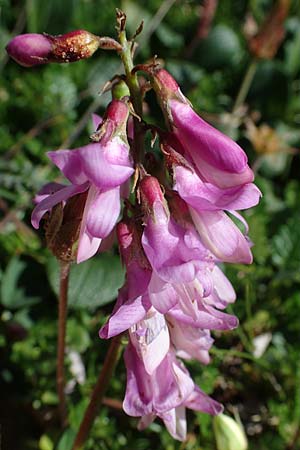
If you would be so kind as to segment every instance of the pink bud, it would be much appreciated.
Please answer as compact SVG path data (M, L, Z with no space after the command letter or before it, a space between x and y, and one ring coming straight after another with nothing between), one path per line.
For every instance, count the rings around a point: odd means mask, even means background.
M113 99L109 105L108 106L105 114L106 118L112 121L117 125L119 125L127 121L128 116L129 112L128 106L124 101L120 100Z
M163 194L160 185L158 181L155 177L150 176L146 176L141 180L139 190L140 188L140 192L143 205L147 209L152 209L153 205L156 201L164 203L165 202Z
M54 62L61 63L72 62L90 57L99 47L99 38L85 30L76 30L63 35L53 36L45 34L25 34L17 36L10 41L6 48L9 55L18 63L23 66L27 67Z
M44 64L49 62L49 56L51 53L52 46L51 43L47 37L41 34L23 34L15 37L10 41L6 47L6 50L10 57L16 61L19 64L26 67L30 67L35 65Z
M93 140L97 142L101 140L102 143L106 143L110 141L114 136L118 136L125 142L127 142L127 121L129 113L128 105L125 101L113 99L107 107L104 117L102 122L95 133L91 136Z
M179 87L177 83L173 77L164 69L160 69L156 71L155 71L153 75L154 81L157 86L158 89L162 91L166 90L170 92L177 93Z
M150 67L148 70L148 74L150 75L151 81L152 86L156 94L159 103L161 107L169 130L172 130L172 114L169 107L169 103L171 100L175 100L185 105L189 105L189 101L187 99L182 93L179 86L173 77L164 69L154 69Z

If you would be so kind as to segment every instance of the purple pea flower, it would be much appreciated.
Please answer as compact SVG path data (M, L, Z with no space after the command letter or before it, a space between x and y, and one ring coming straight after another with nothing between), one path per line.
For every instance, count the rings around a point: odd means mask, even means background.
M142 230L136 225L134 220L127 219L118 223L116 228L119 244L119 248L122 259L126 267L126 280L124 286L120 289L117 301L115 305L112 313L106 324L101 328L99 333L100 337L106 339L121 333L133 326L144 318L151 307L151 304L148 293L148 287L152 272L151 267L145 255L140 242Z
M152 83L171 131L180 143L184 152L184 156L193 163L197 171L203 179L221 188L228 188L251 182L253 181L254 177L253 173L247 163L247 156L238 144L200 118L193 109L189 101L185 98L176 82L170 74L164 69L152 70Z
M48 156L72 184L64 187L60 186L49 192L47 196L40 201L32 213L32 225L37 228L42 217L56 205L62 202L66 202L70 197L86 191L87 196L80 229L77 254L77 263L81 262L93 256L97 251L102 239L108 236L116 224L120 211L120 188L128 179L134 171L129 153L129 148L126 138L126 126L128 115L128 107L123 101L113 100L107 108L106 116L101 124L101 133L99 142L92 143L80 148L72 150L61 150L54 152L48 152Z
M174 222L170 224L167 217L154 215L155 224L150 217L143 235L142 230L138 229L134 220L119 223L117 229L120 251L127 270L125 286L119 292L118 299L111 316L100 332L101 338L108 338L118 334L128 329L143 320L152 305L161 314L168 313L183 323L204 329L231 329L237 327L237 319L233 316L225 314L216 308L222 309L226 304L235 300L235 293L230 283L215 264L211 255L201 244L196 232L186 231ZM148 177L146 184L154 182ZM159 198L162 192L157 189ZM155 181L154 185L158 188Z
M198 320L201 313L214 316L222 313L215 311L213 307L206 303L206 299L214 292L213 271L215 263L213 255L204 247L196 231L192 228L185 228L177 223L170 214L158 182L154 177L145 177L140 184L141 197L145 205L145 227L142 238L142 246L153 270L148 290L151 303L159 312L166 313L172 308L179 305L184 313ZM236 321L233 321L232 325L236 327Z
M214 415L219 414L223 409L222 405L209 397L195 385L184 365L175 357L174 351L170 349L164 358L156 368L149 374L134 345L130 342L126 350L124 355L127 373L127 382L125 398L123 403L123 407L126 413L132 416L141 417L138 427L142 429L149 425L156 417L162 418L169 432L175 439L182 440L186 439L186 427L185 408L188 408L208 413Z
M129 332L130 342L124 355L127 372L127 386L123 406L126 413L133 416L141 416L139 428L144 428L152 422L156 416L161 418L172 436L177 439L184 440L186 436L186 426L185 411L186 407L215 415L222 411L222 406L210 398L195 385L184 365L175 357L172 338L172 332L169 337L170 328L175 324L169 324L167 319L152 308L147 314L147 318L131 328ZM203 341L200 346L207 348L211 345L211 340L204 339L205 331L203 330ZM177 344L181 345L182 339L177 339Z
M252 263L252 255L250 250L251 244L247 236L243 234L230 218L224 211L231 213L241 220L241 216L235 214L235 210L245 209L253 206L257 204L261 195L259 189L252 183L248 183L223 189L205 180L196 172L191 164L173 148L176 144L173 138L171 147L167 142L162 144L163 149L168 166L172 171L174 182L173 188L186 203L195 226L204 244L219 260L227 262Z
M117 225L117 232L121 255L126 267L126 283L120 291L113 313L100 331L100 337L109 338L128 329L130 341L124 355L127 373L127 384L123 408L127 414L140 418L138 429L146 428L157 416L162 420L170 433L175 439L184 440L186 436L186 424L185 409L189 408L215 415L222 412L222 406L204 393L194 383L185 367L175 356L187 359L195 358L206 365L209 361L209 350L213 342L208 329L230 329L237 326L237 319L218 310L235 300L235 293L230 283L212 259L209 262L209 274L212 285L206 297L197 302L191 316L190 308L185 306L185 302L192 303L196 289L189 288L187 282L182 288L178 282L176 291L172 283L172 267L164 273L169 281L160 280L161 285L153 283L153 277L160 278L146 256L142 243L143 230L136 220L127 218ZM156 215L151 200L160 203L161 210L167 207L158 184L155 182L152 190L149 185L154 183L150 176L140 189L144 198L149 187L148 200L144 206L158 227L162 227L162 222ZM192 246L179 253L179 259L186 254L195 257L195 253L203 257L204 249L194 236L185 236L186 242ZM153 298L157 298L158 305L168 305L166 315L153 307ZM168 256L163 248L156 247L157 257L163 254L167 261ZM164 298L173 296L176 300L174 306L170 307L173 303ZM171 252L169 264L172 264L173 252ZM161 235L161 246L164 241L163 231ZM173 269L180 271L180 264ZM184 242L177 239L178 246ZM176 223L171 230L176 230Z
M204 364L208 364L210 360L209 351L214 341L210 334L209 330L198 327L195 321L189 321L192 323L189 324L183 321L179 320L180 316L180 311L177 318L171 314L166 314L166 319L169 327L170 339L176 351L176 355L181 358L189 360L193 358Z

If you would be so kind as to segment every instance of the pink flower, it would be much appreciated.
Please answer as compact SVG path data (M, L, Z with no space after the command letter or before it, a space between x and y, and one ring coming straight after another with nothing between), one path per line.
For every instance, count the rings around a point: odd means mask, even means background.
M169 432L175 439L182 440L186 439L186 428L185 407L215 415L223 411L222 405L213 400L198 388L194 383L187 370L181 362L177 360L173 351L169 350L161 361L151 373L148 372L145 365L136 348L132 343L132 337L131 340L126 350L124 355L127 372L127 382L125 398L123 403L123 407L126 413L132 416L141 417L138 428L142 429L149 425L156 417L160 417L164 422ZM160 349L160 345L156 345L156 350ZM155 339L155 334L151 336Z
M117 234L121 256L126 268L126 282L119 292L118 298L111 315L107 322L101 329L99 333L100 337L106 339L121 333L133 326L144 318L151 307L151 304L148 293L148 287L150 280L152 271L148 261L144 253L140 243L141 235L141 230L135 224L133 220L121 221L117 226Z
M145 177L140 184L141 197L145 205L145 227L142 238L142 246L153 270L148 290L151 303L160 313L165 313L178 304L183 312L197 320L200 312L215 316L214 308L205 301L214 293L214 277L213 272L215 264L215 258L203 245L197 233L192 227L186 228L180 225L171 217L164 198L157 181L154 177Z
M117 230L121 256L126 266L126 281L119 293L118 299L111 316L100 332L101 338L108 338L127 330L139 321L143 320L152 306L162 314L166 313L185 324L204 329L231 329L237 326L237 319L233 316L225 314L215 308L224 308L226 304L235 301L235 293L230 283L201 244L195 233L190 234L174 223L172 227L168 228L168 221L165 225L159 220L153 225L154 229L147 234L147 229L150 219L143 235L134 220L118 223ZM204 259L197 261L196 256Z
M252 183L248 183L237 186L226 188L221 188L203 179L186 160L169 145L165 143L162 145L168 165L172 170L174 184L173 188L186 203L195 226L205 246L220 260L226 262L252 263L252 255L250 249L251 244L247 236L243 234L230 218L223 210L236 215L235 210L248 208L257 204L261 195L259 189ZM174 140L172 144L174 147Z
M247 164L247 157L243 150L235 142L200 118L193 109L188 101L181 92L176 82L166 70L161 69L152 71L153 85L171 131L180 143L185 157L193 163L197 171L204 180L213 184L221 188L227 188L236 186L253 181L254 176L252 171Z
M205 251L194 235L190 236L174 222L170 228L170 237L165 236L165 223L162 217L156 215L155 204L168 217L168 211L158 184L149 177L140 187L141 195L145 202L144 207L149 214L145 233L135 219L128 219L119 223L117 227L117 232L122 259L126 266L126 283L120 291L113 313L100 331L100 336L107 339L128 329L130 342L124 354L127 373L127 384L123 408L127 414L140 418L138 429L146 428L157 416L162 419L171 435L176 439L184 440L186 436L186 423L185 410L188 408L212 414L219 414L222 410L222 406L210 398L195 385L184 365L175 356L187 359L195 358L206 365L209 361L209 350L213 342L208 329L230 329L237 325L237 319L214 308L224 308L226 304L235 301L235 293L230 283L211 259L209 263L209 288L204 299L200 281L195 281L191 275L197 276L197 269L185 271L185 264L189 263L197 265L196 260L188 258L203 257ZM156 243L153 249L153 258L147 259L145 247L142 243L150 220L158 227L154 232L162 233L153 239ZM178 245L178 256L173 246L167 250L164 246L164 241L171 242L173 237ZM164 311L158 311L152 304L161 306ZM155 251L158 265L155 265ZM160 273L160 263L163 267ZM198 296L198 302L193 300Z
M190 323L186 323L185 321L178 320L180 317L180 312L177 318L171 314L166 314L166 318L170 335L170 339L176 351L177 356L184 359L195 359L204 364L208 364L210 360L209 351L214 341L211 336L209 330L199 327L195 321L190 321Z
M126 138L126 124L128 116L128 109L125 103L114 99L107 109L106 116L101 125L101 135L99 141L74 150L61 150L54 152L48 152L48 156L59 168L72 184L65 187L61 187L55 192L51 191L48 196L40 201L34 210L32 216L32 223L35 228L39 228L39 223L44 214L60 202L65 202L71 197L81 192L88 191L80 229L77 256L77 263L81 262L93 256L97 251L102 239L109 235L116 223L120 212L120 188L134 172L129 154L129 148Z

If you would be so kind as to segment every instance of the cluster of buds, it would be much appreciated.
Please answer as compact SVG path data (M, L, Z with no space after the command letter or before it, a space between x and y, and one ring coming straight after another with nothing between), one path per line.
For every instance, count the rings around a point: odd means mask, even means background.
M219 266L224 262L249 264L252 260L251 243L247 235L247 223L237 211L257 205L261 193L253 183L253 173L248 165L246 155L236 143L200 118L180 90L178 84L166 70L152 64L136 67L129 76L135 76L138 69L145 71L165 118L165 129L155 128L132 117L132 98L119 96L111 101L103 118L94 115L95 132L91 143L83 147L49 152L48 156L70 182L66 185L52 183L43 188L36 198L36 206L32 215L32 225L38 229L41 219L46 219L48 243L61 259L75 260L79 263L95 255L115 229L121 256L126 269L126 279L111 315L100 331L100 336L106 339L127 331L129 341L125 354L127 381L124 409L131 416L140 417L139 428L144 428L157 417L161 418L174 439L184 440L186 435L185 408L216 415L223 411L223 406L205 394L193 381L182 360L196 359L203 364L209 364L209 350L213 342L211 330L230 330L238 325L237 317L222 312L227 305L235 301L235 291ZM150 147L145 153L139 147L146 129L155 133L160 143L161 154L159 159ZM12 52L14 59L24 62L24 58ZM134 178L130 194L130 178ZM60 243L67 240L65 247Z

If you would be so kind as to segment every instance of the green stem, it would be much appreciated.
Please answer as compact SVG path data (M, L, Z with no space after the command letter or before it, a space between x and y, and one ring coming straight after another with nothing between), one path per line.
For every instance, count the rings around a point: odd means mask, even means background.
M122 47L122 52L121 50L120 54L124 67L126 76L126 80L130 91L132 102L135 110L138 115L142 116L142 102L140 94L140 87L136 73L132 74L132 70L134 66L131 52L132 44L131 42L127 40L126 34L125 30L120 32L119 37L120 43Z
M58 328L57 357L57 368L56 375L57 391L59 402L59 412L62 429L67 426L67 412L65 392L65 374L64 369L65 347L66 326L67 310L68 287L70 268L70 263L60 261L60 290L59 295Z
M112 339L101 371L98 379L92 393L89 404L86 410L78 432L73 445L72 450L78 450L82 449L98 412L99 408L102 403L104 395L111 379L113 371L120 353L121 339L122 335L118 335Z
M247 96L252 82L257 68L257 61L255 58L250 64L247 70L241 85L233 107L232 113L235 114L236 112L239 108L244 102Z
M253 349L253 345L251 340L248 335L243 328L244 327L240 324L235 330L235 331L239 337L244 348L249 354L251 354ZM229 313L234 314L234 311L232 305L228 305L228 309L227 309Z
M141 93L139 84L137 74L132 72L133 67L134 67L132 55L132 42L127 40L125 29L119 32L119 40L122 47L120 54L125 70L126 80L130 93L132 103L136 114L142 119L143 114ZM140 163L142 161L144 150L144 131L143 127L141 123L137 117L133 117L134 125L134 158L136 163Z

